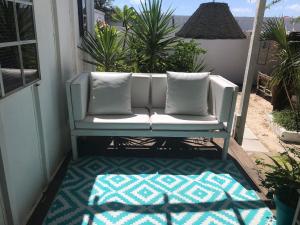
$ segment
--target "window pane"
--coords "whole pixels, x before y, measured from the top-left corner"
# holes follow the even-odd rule
[[[87,31],[87,11],[86,4],[86,0],[82,0],[82,4],[83,16],[83,28],[84,32]]]
[[[17,12],[18,24],[19,28],[20,40],[35,40],[35,32],[34,28],[33,13],[32,7],[31,5],[21,4],[17,3],[19,4],[16,4]]]
[[[82,0],[82,6],[83,14],[84,14],[88,13],[86,11],[86,0]]]
[[[18,47],[14,46],[15,47],[10,47],[0,48],[0,60],[1,70],[3,81],[5,94],[23,85],[20,66],[18,50]]]
[[[34,44],[27,44],[29,45],[25,45],[21,46],[23,60],[24,72],[25,79],[26,83],[29,83],[39,78],[38,67],[37,54],[36,45]]]
[[[15,41],[17,40],[16,35],[16,30],[14,16],[13,4],[14,3],[3,0],[0,0],[0,43],[7,42]]]

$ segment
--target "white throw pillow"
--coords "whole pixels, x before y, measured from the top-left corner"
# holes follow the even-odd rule
[[[89,110],[89,114],[132,114],[131,107],[131,73],[125,73],[103,72],[92,72],[90,78],[90,91]]]
[[[201,115],[203,116],[208,115],[208,103],[207,105],[209,82],[209,72],[201,73],[191,73],[171,72],[167,72],[167,90],[166,99],[165,114],[178,114],[197,115]]]

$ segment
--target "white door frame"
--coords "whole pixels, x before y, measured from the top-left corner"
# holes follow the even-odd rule
[[[4,164],[3,164],[1,148],[0,149],[0,177],[2,177],[2,179],[0,179],[0,212],[1,210],[0,216],[3,215],[4,225],[6,225],[13,224],[13,220],[10,202],[9,199],[7,187],[4,170]]]

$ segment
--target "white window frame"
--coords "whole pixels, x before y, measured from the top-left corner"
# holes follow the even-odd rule
[[[0,66],[0,99],[1,99],[15,93],[16,92],[33,84],[41,80],[39,61],[39,55],[37,38],[35,17],[33,0],[32,1],[20,0],[5,0],[8,2],[12,2],[13,4],[14,16],[14,22],[16,30],[16,33],[17,41],[5,42],[0,43],[0,48],[9,47],[18,47],[18,51],[20,66],[22,80],[23,84],[19,87],[7,93],[5,93],[4,85],[3,80],[1,69],[1,63]],[[32,14],[34,30],[35,39],[31,40],[20,40],[19,27],[17,15],[16,6],[17,3],[28,5],[32,6]],[[28,44],[35,44],[36,50],[36,55],[38,75],[37,79],[34,80],[28,83],[26,83],[24,73],[24,69],[22,53],[21,47]]]

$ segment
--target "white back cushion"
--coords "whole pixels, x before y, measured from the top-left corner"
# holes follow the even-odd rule
[[[215,115],[219,121],[228,121],[228,115],[230,114],[230,110],[232,98],[234,92],[237,87],[233,84],[222,77],[214,75],[210,75],[210,86],[208,96],[208,111],[211,115]],[[151,94],[152,108],[165,108],[166,99],[167,83],[167,74],[152,74]],[[221,87],[224,86],[224,89]]]
[[[71,85],[71,90],[72,102],[74,118],[76,120],[80,120],[84,119],[87,113],[88,104],[89,100],[89,91],[90,73],[83,73],[74,80]],[[132,74],[131,85],[131,93],[132,107],[137,108],[144,108],[149,106],[150,90],[151,74],[139,74],[135,73],[137,74]]]
[[[132,90],[131,95],[132,103],[132,107],[139,108],[149,107],[150,85],[151,79],[151,75],[146,73],[136,73],[132,74]]]
[[[166,99],[167,83],[167,75],[165,74],[152,74],[151,94],[152,108],[165,108]]]

